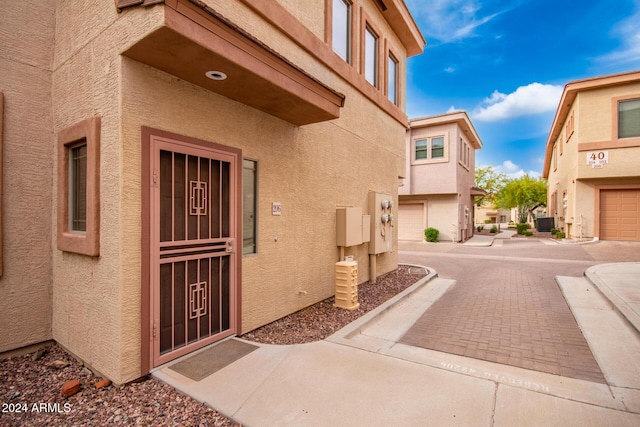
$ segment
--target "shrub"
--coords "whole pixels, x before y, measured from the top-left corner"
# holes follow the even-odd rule
[[[522,233],[525,236],[532,236],[534,233],[530,231],[526,230]]]
[[[497,233],[498,230],[496,226],[494,226],[490,229],[490,233]]]
[[[560,231],[558,231],[555,235],[557,239],[561,239],[566,237],[566,234],[564,232]]]
[[[484,223],[487,224],[491,223],[491,220],[490,219],[486,219],[485,218]]]
[[[526,223],[518,223],[516,226],[517,233],[523,235],[525,235],[525,232],[530,228],[531,228],[530,224]]]
[[[439,232],[436,228],[430,227],[426,229],[425,229],[424,233],[427,242],[439,242],[438,238]]]
[[[560,230],[556,229],[557,228],[552,228],[550,231],[551,234],[555,236]]]
[[[484,227],[483,225],[479,225],[478,227],[477,225],[477,231],[479,232],[483,231]]]

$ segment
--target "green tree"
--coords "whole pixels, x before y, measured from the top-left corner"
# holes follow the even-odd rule
[[[539,206],[546,205],[547,197],[547,181],[540,178],[535,178],[525,175],[524,177],[509,180],[505,186],[500,190],[497,196],[497,202],[499,206],[507,209],[518,208],[518,222],[523,223],[527,223],[530,212]]]
[[[486,191],[487,195],[476,197],[475,201],[478,206],[488,205],[495,206],[497,195],[506,184],[508,182],[508,178],[505,174],[497,172],[493,166],[477,167],[475,173],[475,186]]]

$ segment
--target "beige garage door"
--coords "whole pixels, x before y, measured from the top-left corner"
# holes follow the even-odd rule
[[[407,240],[420,241],[424,240],[425,219],[424,210],[424,204],[402,204],[399,206],[398,217],[398,238],[401,240]]]
[[[640,190],[631,189],[629,190],[602,190],[600,194],[600,239],[605,240],[617,240],[640,241]]]

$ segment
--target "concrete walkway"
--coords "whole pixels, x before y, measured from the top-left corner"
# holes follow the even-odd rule
[[[484,246],[491,246],[495,239],[508,239],[517,233],[512,230],[506,230],[499,233],[492,235],[486,235],[474,234],[470,239],[463,243],[464,245],[469,246],[483,247]]]
[[[456,282],[431,275],[323,341],[303,345],[281,346],[259,344],[260,348],[201,381],[193,381],[165,367],[155,371],[153,375],[244,425],[251,426],[425,426],[514,426],[560,425],[565,426],[640,426],[640,335],[627,315],[637,315],[640,304],[640,263],[598,265],[583,278],[558,278],[558,282],[606,378],[606,384],[574,379],[400,344],[399,340],[424,312]]]

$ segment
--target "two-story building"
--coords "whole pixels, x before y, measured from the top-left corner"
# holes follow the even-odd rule
[[[548,200],[547,215],[555,217],[555,227],[564,231],[568,237],[576,239],[627,240],[640,241],[640,71],[592,78],[570,82],[565,87],[547,141],[542,176],[548,180]]]
[[[472,236],[474,223],[474,196],[484,194],[474,187],[475,177],[475,150],[482,148],[482,143],[466,112],[462,111],[410,120],[406,138],[406,178],[402,180],[398,195],[400,200],[398,226],[399,239],[421,241],[425,239],[424,230],[430,226],[439,230],[439,240],[464,241]]]
[[[246,332],[333,295],[335,267],[341,253],[336,243],[336,210],[342,207],[358,207],[369,214],[371,193],[385,194],[397,203],[397,180],[404,175],[407,117],[405,113],[406,58],[422,53],[425,42],[403,0],[114,0],[34,0],[1,3],[0,19],[0,129],[2,137],[2,275],[0,283],[0,353],[53,339],[116,384],[127,382],[172,359],[226,337]],[[369,279],[369,261],[375,260],[378,275],[397,269],[396,233],[372,256],[365,242],[345,249],[358,260],[359,283]]]

